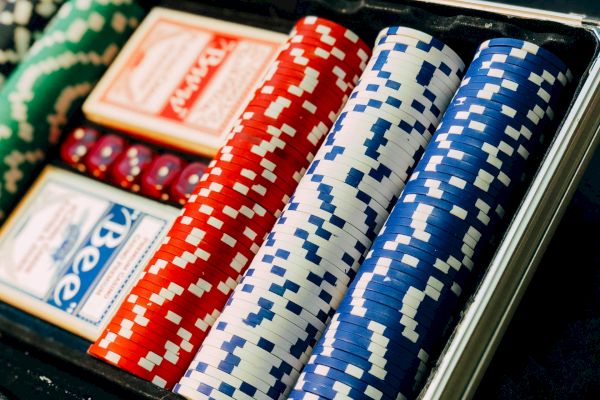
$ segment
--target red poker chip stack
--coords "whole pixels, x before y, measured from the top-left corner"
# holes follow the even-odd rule
[[[182,377],[208,332],[223,308],[229,296],[268,234],[344,104],[368,60],[370,50],[354,33],[330,21],[315,17],[306,17],[299,21],[223,146],[211,163],[162,244],[147,266],[143,274],[102,335],[89,349],[89,353],[162,387],[171,388]]]

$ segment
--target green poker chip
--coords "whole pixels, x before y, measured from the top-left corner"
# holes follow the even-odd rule
[[[133,0],[72,0],[65,3],[48,25],[42,36],[35,42],[23,60],[10,76],[0,91],[0,220],[4,218],[31,182],[32,176],[44,160],[49,147],[57,142],[64,126],[72,115],[80,109],[83,102],[145,14],[144,10]]]
[[[0,1],[0,86],[24,57],[26,53],[37,37],[39,37],[49,21],[56,13],[65,0],[8,0],[4,1]]]

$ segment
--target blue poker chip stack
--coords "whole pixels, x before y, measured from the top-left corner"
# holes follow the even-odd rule
[[[331,319],[415,166],[429,142],[462,78],[465,66],[459,57],[444,44],[421,32],[405,28],[392,28],[382,35],[375,48],[374,54],[336,122],[279,219],[228,302],[179,386],[218,398],[230,397],[283,398],[290,392],[312,351]],[[333,370],[330,374],[321,374],[321,369],[304,370],[315,375],[313,384],[320,388],[332,384],[333,389],[322,394],[327,397],[334,393],[334,381],[350,382],[356,390],[348,395],[363,393],[371,382],[367,375],[348,377],[340,366],[344,361],[367,368],[362,359],[354,356],[354,348],[364,348],[352,339],[353,344],[323,358]]]
[[[518,39],[490,39],[482,44],[424,154],[416,167],[323,336],[317,344],[290,397],[294,399],[343,397],[384,399],[411,398],[416,395],[440,346],[464,289],[474,270],[481,267],[482,255],[492,250],[492,237],[499,234],[497,227],[508,218],[506,205],[518,191],[525,169],[533,156],[542,153],[541,139],[557,111],[560,95],[573,77],[563,62],[547,50]],[[378,44],[393,41],[394,29],[387,29],[378,40]]]

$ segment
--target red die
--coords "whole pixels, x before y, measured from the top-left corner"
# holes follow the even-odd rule
[[[90,173],[94,176],[100,179],[105,180],[109,168],[122,153],[126,145],[126,141],[117,135],[109,134],[100,138],[100,140],[92,147],[85,160],[85,164]]]
[[[156,157],[150,166],[142,176],[141,189],[142,194],[157,199],[168,200],[169,198],[168,190],[178,177],[184,165],[184,161],[180,158],[171,154],[167,154]]]
[[[60,149],[60,156],[64,162],[82,172],[85,171],[85,165],[83,160],[100,136],[100,132],[96,129],[91,127],[78,127],[71,131],[67,136]]]
[[[154,157],[154,152],[146,146],[138,144],[130,146],[119,158],[113,165],[111,169],[111,177],[113,183],[123,188],[137,192],[140,190],[140,179],[143,173],[149,166],[152,162]]]
[[[199,162],[193,162],[184,169],[180,175],[176,183],[171,187],[171,201],[178,202],[183,205],[188,199],[199,182],[207,167],[207,165]]]

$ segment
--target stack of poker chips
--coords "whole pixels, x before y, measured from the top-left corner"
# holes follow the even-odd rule
[[[454,99],[389,217],[359,270],[331,323],[317,346],[291,394],[291,399],[345,397],[382,399],[411,398],[416,395],[437,352],[443,345],[444,333],[449,327],[453,309],[460,304],[459,297],[480,265],[486,251],[493,250],[492,236],[497,235],[500,222],[508,218],[506,205],[522,185],[520,177],[534,156],[541,151],[540,138],[549,127],[560,97],[571,76],[565,64],[550,52],[533,44],[513,39],[493,39],[481,45]]]
[[[63,128],[73,114],[79,110],[83,101],[107,68],[144,14],[143,9],[132,0],[97,0],[81,1],[73,0],[65,3],[39,39],[33,45],[25,58],[11,75],[0,92],[0,219],[3,219],[27,187],[34,173],[44,159],[49,145],[56,143]]]
[[[330,21],[313,17],[306,17],[297,23],[294,33],[284,45],[273,66],[247,106],[227,140],[212,162],[159,249],[149,262],[143,274],[106,329],[89,351],[93,355],[163,387],[172,388],[182,377],[230,295],[267,236],[355,85],[369,57],[369,48],[352,32]]]
[[[168,153],[158,154],[148,146],[137,143],[129,143],[120,136],[113,134],[103,134],[97,129],[87,126],[81,126],[72,130],[61,145],[60,154],[62,161],[78,171],[83,172],[121,188],[155,199],[183,205],[187,202],[201,178],[207,168],[206,164],[198,161],[187,163],[179,156]]]
[[[50,19],[53,17],[64,0],[6,0],[0,4],[0,87],[10,74],[24,57],[36,38],[40,35]]]
[[[463,75],[465,65],[456,53],[438,40],[422,32],[396,26],[385,30],[373,51],[373,55],[343,110],[282,214],[224,309],[184,377],[174,391],[190,398],[284,398],[292,388],[312,350],[338,306],[421,154],[427,145]]]

